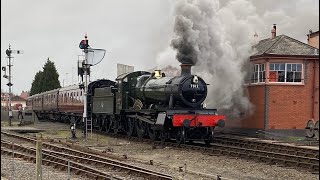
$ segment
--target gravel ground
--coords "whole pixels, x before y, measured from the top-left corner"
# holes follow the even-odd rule
[[[272,165],[273,166],[246,160],[232,158],[225,156],[211,156],[202,154],[195,151],[187,151],[180,149],[176,149],[169,147],[156,147],[147,143],[132,142],[122,139],[114,138],[106,136],[94,134],[86,141],[82,139],[81,130],[77,130],[77,134],[78,138],[77,143],[94,149],[107,152],[122,158],[126,155],[128,159],[126,160],[132,164],[172,175],[176,179],[216,179],[217,175],[219,175],[224,179],[244,179],[248,180],[263,179],[309,179],[319,179],[319,175],[312,174],[308,172],[299,171],[294,169],[289,169]],[[45,122],[34,126],[49,129],[49,131],[42,133],[44,137],[46,136],[65,139],[70,137],[70,132],[67,130],[69,126],[59,123],[53,123]],[[7,166],[6,178],[7,177],[11,176]],[[30,169],[28,174],[34,174],[34,170]],[[150,160],[152,160],[154,165],[150,165]],[[51,129],[58,129],[61,131],[55,130]]]
[[[292,169],[288,169],[280,167],[257,163],[240,159],[231,158],[224,156],[210,156],[192,151],[186,151],[178,149],[173,149],[169,147],[152,147],[152,145],[121,140],[117,140],[118,145],[109,145],[108,148],[112,148],[114,154],[118,154],[120,156],[127,155],[128,159],[132,159],[132,163],[141,166],[141,163],[136,162],[143,162],[147,168],[169,173],[175,177],[184,177],[186,179],[199,179],[196,173],[211,175],[209,176],[202,176],[202,179],[211,179],[219,175],[222,177],[229,179],[246,179],[250,180],[259,179],[319,179],[319,176],[306,172],[299,171]],[[179,168],[180,167],[188,169],[186,174],[178,172]],[[147,165],[151,159],[154,161],[154,166]],[[105,150],[105,147],[96,147],[95,149]]]
[[[36,169],[35,164],[24,161],[17,158],[13,159],[9,156],[1,155],[1,177],[4,177],[8,179],[27,180],[34,180],[36,179],[35,170]],[[58,170],[56,170],[52,167],[48,166],[42,166],[42,170],[43,176],[42,174],[42,179],[51,180],[66,180],[68,177],[67,172],[63,172]],[[71,179],[74,180],[86,180],[86,178],[81,177],[77,175],[71,174]]]

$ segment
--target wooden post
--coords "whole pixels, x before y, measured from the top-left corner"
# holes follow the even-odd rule
[[[70,180],[70,161],[68,159],[68,179],[66,180]]]
[[[36,176],[37,178],[35,179],[39,180],[42,180],[42,142],[41,140],[37,140],[36,145]]]

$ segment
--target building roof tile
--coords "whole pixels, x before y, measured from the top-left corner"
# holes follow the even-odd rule
[[[19,96],[15,96],[10,99],[13,101],[27,101],[25,99]]]
[[[319,56],[319,49],[313,47],[309,45],[285,35],[279,35],[274,38],[270,38],[259,41],[259,43],[252,47],[256,50],[256,52],[253,56],[263,55],[264,54],[280,55],[284,55],[305,56]]]

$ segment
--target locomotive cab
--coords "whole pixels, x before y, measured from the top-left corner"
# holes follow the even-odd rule
[[[117,106],[116,104],[117,113],[120,113],[121,110],[130,109],[130,107],[133,107],[135,100],[136,95],[138,94],[137,90],[137,86],[142,86],[146,80],[150,77],[150,73],[145,71],[135,71],[137,72],[127,73],[118,76],[116,80],[118,85],[117,100]]]

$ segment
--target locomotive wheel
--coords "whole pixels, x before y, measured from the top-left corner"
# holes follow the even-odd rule
[[[213,127],[212,127],[208,128],[208,130],[207,139],[205,140],[204,141],[206,145],[210,145],[213,141]]]
[[[114,134],[118,134],[119,130],[118,127],[114,127],[113,132]]]
[[[315,133],[314,135],[314,124],[313,120],[309,120],[307,123],[306,131],[307,137],[311,138],[314,137]]]
[[[67,123],[67,119],[68,117],[67,116],[63,116],[61,120],[62,120],[62,123]]]
[[[119,123],[121,122],[117,121],[116,117],[113,117],[111,118],[112,124],[111,123],[112,127],[111,128],[113,129],[113,133],[116,134],[118,134],[120,131],[119,127],[120,129],[120,124]]]
[[[135,132],[135,120],[136,119],[132,118],[129,117],[126,123],[126,134],[129,136],[133,136]]]
[[[70,124],[70,117],[69,116],[65,116],[64,123],[69,124]]]
[[[163,132],[165,131],[160,131],[159,136],[161,142],[164,143],[168,138],[167,137],[167,133]]]
[[[314,133],[316,138],[319,138],[319,121],[316,121],[314,128]]]
[[[65,116],[64,115],[60,117],[62,118],[59,119],[59,123],[60,122],[64,123]]]
[[[177,132],[176,137],[176,141],[180,146],[180,144],[184,144],[185,142],[185,137],[186,139],[185,135],[186,135],[184,127],[182,127],[178,129]]]
[[[104,122],[105,124],[104,120],[105,121],[102,116],[98,116],[97,118],[98,124],[98,128],[100,131],[104,131],[105,129]]]
[[[146,127],[147,125],[144,121],[138,120],[136,122],[136,131],[139,138],[143,138],[145,136],[146,132]]]
[[[104,121],[105,132],[106,131],[108,134],[110,132],[112,125],[111,118],[110,117],[106,117]]]
[[[152,125],[148,125],[148,134],[150,139],[154,141],[155,140],[158,138],[158,133],[159,135],[158,131],[157,131],[153,129],[152,130]]]
[[[59,114],[55,114],[54,117],[54,121],[59,121],[60,117],[60,115]]]

